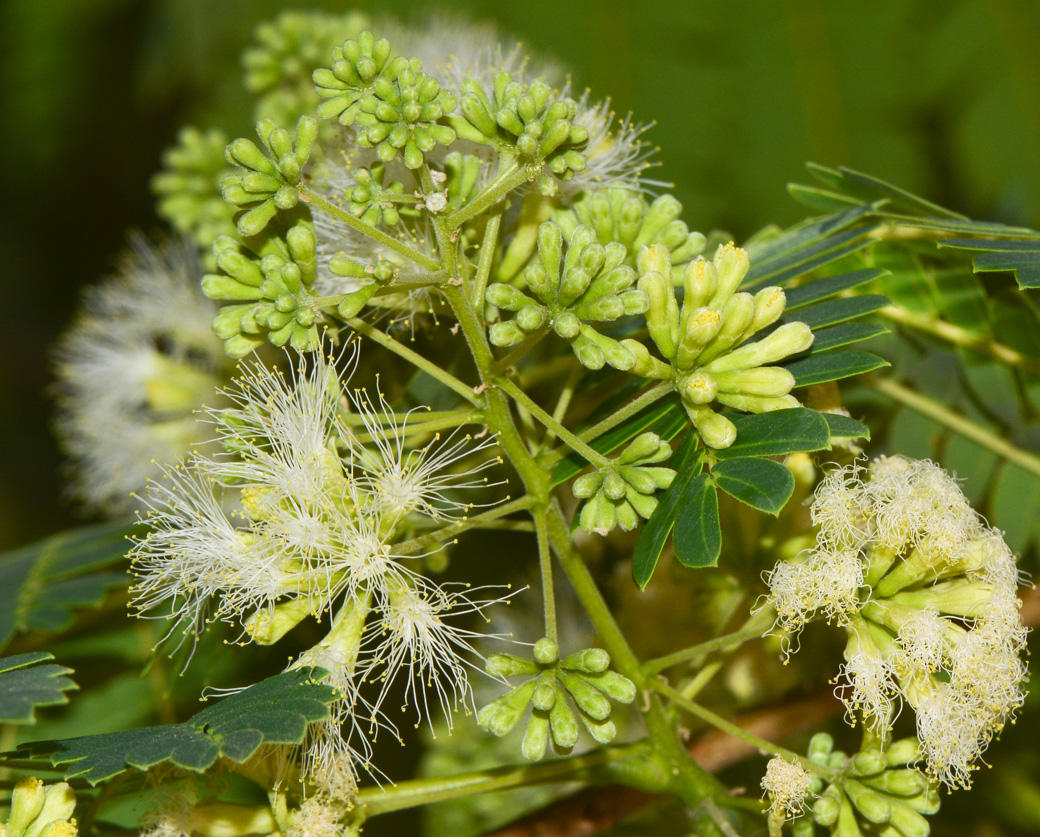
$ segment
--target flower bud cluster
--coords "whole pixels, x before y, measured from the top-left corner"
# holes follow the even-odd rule
[[[75,793],[67,783],[61,782],[45,787],[42,781],[34,777],[27,777],[18,781],[11,793],[9,814],[6,823],[0,823],[0,836],[5,837],[75,837],[78,833],[76,820],[71,818],[76,806]]]
[[[641,519],[649,519],[657,505],[656,492],[668,488],[675,476],[675,471],[669,468],[651,465],[667,460],[672,454],[671,446],[654,432],[640,434],[614,461],[610,468],[597,469],[576,479],[573,485],[573,492],[576,498],[586,500],[580,512],[580,524],[586,532],[606,535],[617,526],[626,531],[630,531],[638,526]]]
[[[231,238],[221,238],[214,245],[219,273],[206,275],[201,282],[203,290],[209,298],[237,303],[224,306],[213,321],[213,331],[223,340],[227,355],[237,358],[244,356],[266,341],[278,346],[290,345],[301,351],[313,351],[319,344],[318,323],[322,316],[312,305],[314,298],[309,290],[316,276],[316,248],[313,230],[307,222],[299,222],[288,231],[284,240],[272,237],[264,245],[262,254],[255,254]]]
[[[537,761],[544,756],[550,739],[556,753],[567,754],[577,743],[579,729],[574,709],[585,728],[597,743],[606,744],[614,740],[618,729],[610,718],[612,710],[611,701],[624,704],[633,703],[636,691],[632,681],[610,669],[610,656],[602,649],[590,648],[575,652],[561,661],[557,642],[545,637],[535,644],[532,660],[506,654],[490,654],[486,668],[488,673],[499,678],[526,676],[531,678],[481,709],[477,721],[496,736],[503,737],[517,725],[530,704],[532,708],[521,749],[524,758]]]
[[[157,213],[178,232],[192,237],[201,251],[207,251],[219,236],[235,234],[235,226],[233,221],[234,209],[222,197],[220,186],[223,179],[235,171],[227,166],[224,153],[228,140],[218,128],[203,132],[186,126],[178,134],[177,143],[165,151],[162,160],[164,169],[152,178],[151,187],[157,198]]]
[[[398,181],[386,181],[386,164],[378,163],[368,168],[359,168],[352,174],[356,185],[346,195],[350,212],[371,226],[394,225],[401,221],[395,201],[404,194],[404,184]]]
[[[254,31],[254,43],[242,53],[245,89],[257,97],[255,109],[256,117],[270,117],[283,124],[293,123],[302,115],[313,111],[319,102],[312,80],[312,72],[324,64],[335,47],[364,29],[366,22],[365,16],[357,13],[338,15],[313,10],[305,12],[285,11],[274,20],[260,23]]]
[[[462,94],[458,113],[450,121],[461,138],[484,144],[490,144],[513,153],[526,165],[546,166],[555,178],[567,180],[586,167],[582,152],[588,144],[589,134],[587,129],[576,122],[579,107],[573,99],[558,95],[542,80],[528,84],[518,80],[507,70],[496,74],[490,92],[475,78],[466,78],[461,85]],[[542,172],[537,181],[539,189],[546,195],[555,194],[558,188],[554,178]]]
[[[514,319],[492,324],[489,333],[491,344],[508,347],[521,342],[527,335],[551,327],[557,335],[570,342],[577,358],[588,369],[600,369],[607,363],[622,369],[631,367],[634,358],[618,342],[597,332],[589,323],[615,320],[622,316],[642,313],[647,310],[649,299],[644,291],[632,288],[636,280],[635,270],[624,264],[625,248],[620,243],[599,244],[591,227],[579,226],[572,231],[565,248],[562,230],[556,222],[546,221],[538,227],[538,258],[529,263],[523,274],[527,293],[512,285],[494,283],[487,288],[486,300],[498,308],[518,312]]]
[[[667,248],[673,267],[687,263],[702,252],[706,240],[701,233],[691,232],[681,218],[682,204],[671,195],[660,195],[650,204],[642,193],[623,186],[611,186],[607,188],[587,191],[567,208],[558,209],[553,216],[568,238],[579,224],[591,227],[596,233],[598,241],[604,245],[614,242],[622,243],[627,249],[626,264],[635,267],[639,249],[659,243]]]
[[[294,135],[279,126],[270,118],[264,117],[257,123],[256,131],[268,154],[266,156],[252,141],[242,138],[236,139],[226,147],[226,160],[245,172],[226,176],[222,183],[223,198],[228,204],[248,210],[237,219],[238,231],[245,236],[256,235],[263,230],[279,210],[289,210],[298,204],[299,196],[297,188],[318,135],[318,123],[313,117],[301,115]]]
[[[393,161],[400,152],[408,169],[417,169],[423,165],[425,157],[437,144],[448,145],[456,139],[455,130],[439,121],[456,110],[456,99],[449,91],[442,89],[438,81],[425,73],[419,60],[399,57],[390,61],[391,47],[385,39],[376,41],[368,31],[334,49],[332,68],[319,68],[312,74],[319,95],[327,100],[317,110],[323,118],[337,118],[340,124],[356,127],[358,145],[375,150],[383,162]]]
[[[894,837],[927,837],[931,829],[925,815],[935,814],[940,808],[939,793],[923,773],[911,766],[919,757],[918,741],[914,738],[901,739],[882,749],[874,746],[866,747],[852,757],[833,749],[833,739],[825,733],[818,733],[810,742],[808,756],[811,761],[841,773],[841,778],[831,783],[821,792],[825,780],[818,777],[813,780],[812,789],[817,798],[804,831],[805,837],[813,833],[812,822],[827,829],[833,837],[858,837],[863,833],[879,832]]]
[[[768,287],[754,294],[736,292],[750,267],[747,252],[730,244],[719,247],[712,261],[699,258],[687,265],[682,277],[684,295],[681,309],[676,298],[670,252],[662,242],[641,250],[638,257],[638,287],[650,297],[646,316],[649,333],[663,360],[653,356],[643,344],[630,338],[621,342],[636,358],[630,370],[645,377],[672,381],[689,416],[706,446],[718,449],[729,447],[736,438],[736,428],[728,418],[712,409],[713,402],[742,411],[757,413],[799,406],[798,400],[789,394],[795,383],[792,373],[772,364],[811,347],[814,338],[809,326],[800,322],[786,323],[755,342],[746,341],[780,319],[787,301],[781,288]]]
[[[967,787],[979,756],[1022,702],[1026,667],[1019,657],[1026,643],[1016,593],[1018,577],[1015,560],[999,532],[988,527],[971,508],[955,480],[931,462],[884,456],[872,464],[865,477],[859,463],[833,472],[818,487],[812,513],[819,532],[816,548],[792,561],[782,561],[768,574],[769,604],[776,609],[778,627],[795,633],[817,612],[840,622],[849,634],[838,692],[851,713],[861,712],[867,725],[881,738],[888,732],[901,700],[915,709],[921,756],[930,775],[952,787]]]

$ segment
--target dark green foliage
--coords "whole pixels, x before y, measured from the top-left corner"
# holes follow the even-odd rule
[[[53,659],[53,655],[45,652],[34,652],[0,659],[0,723],[32,724],[36,721],[34,711],[36,706],[49,706],[67,703],[66,691],[78,688],[74,681],[63,675],[70,674],[72,670],[55,664],[35,665],[40,662]]]
[[[209,768],[221,756],[240,763],[251,757],[262,744],[301,744],[309,723],[329,718],[329,705],[338,697],[334,688],[314,681],[325,673],[320,669],[297,669],[274,676],[231,696],[198,713],[186,722],[58,741],[45,741],[22,745],[17,752],[32,757],[46,756],[55,766],[65,766],[65,778],[81,776],[92,784],[108,779],[131,767],[147,770],[165,761],[188,770],[201,772]]]

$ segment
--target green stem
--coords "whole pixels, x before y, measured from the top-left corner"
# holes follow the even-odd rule
[[[838,771],[816,764],[792,751],[760,737],[737,725],[690,699],[686,698],[680,693],[660,678],[652,678],[649,686],[686,711],[724,732],[763,752],[781,757],[788,761],[801,765],[805,769],[822,776],[832,779],[838,775]]]
[[[873,388],[925,416],[929,417],[1035,475],[1040,477],[1040,457],[1026,451],[1012,444],[1005,439],[935,401],[903,386],[888,378],[875,378],[869,382]]]
[[[682,662],[700,659],[712,653],[737,647],[743,643],[763,636],[764,630],[773,622],[772,611],[767,609],[751,616],[744,625],[738,630],[649,661],[642,666],[648,677],[652,676]],[[762,625],[762,613],[766,613],[770,618]]]
[[[495,383],[520,404],[527,408],[536,419],[546,428],[554,432],[565,444],[592,464],[601,469],[612,467],[612,461],[596,451],[556,420],[510,380],[502,375],[495,379]]]
[[[306,186],[301,185],[297,187],[301,199],[355,230],[431,271],[439,271],[442,267],[440,262],[368,224],[339,207]]]
[[[1002,363],[1020,368],[1034,375],[1040,375],[1040,363],[1013,349],[986,336],[968,330],[935,316],[919,313],[900,306],[892,305],[879,310],[881,315],[894,322],[932,335],[959,347],[984,354]]]
[[[534,519],[538,546],[545,620],[545,636],[556,642],[558,638],[554,584],[549,537],[544,508],[535,508],[532,515]]]
[[[539,784],[572,781],[583,776],[596,775],[601,768],[627,757],[641,749],[639,743],[605,747],[586,754],[532,764],[517,765],[460,774],[443,778],[420,779],[396,783],[384,788],[364,788],[357,793],[357,802],[369,816],[426,805],[439,801]]]
[[[359,318],[351,318],[345,322],[350,328],[396,354],[431,376],[475,406],[482,407],[482,401],[474,392],[472,388],[418,353],[408,348],[392,337]]]
[[[501,213],[495,213],[488,218],[481,244],[476,276],[471,293],[472,305],[478,313],[483,313],[485,306],[485,294],[494,261],[502,218]]]
[[[447,224],[450,229],[456,230],[469,220],[499,202],[511,191],[531,179],[531,172],[519,162],[515,161],[501,172],[498,177],[471,201],[447,219]]]
[[[657,384],[606,418],[579,434],[580,438],[584,441],[592,441],[620,424],[674,390],[674,384],[671,380]]]
[[[494,376],[502,373],[507,370],[536,345],[549,333],[549,326],[544,326],[529,334],[505,356],[496,362],[490,370],[490,374]]]
[[[409,421],[398,426],[397,433],[403,436],[414,434],[422,434],[435,432],[440,430],[456,428],[468,424],[477,424],[482,423],[479,412],[469,411],[465,415],[453,416],[425,421]],[[363,444],[374,441],[374,437],[367,433],[353,434],[354,439]]]
[[[568,410],[577,385],[584,373],[584,367],[577,365],[569,375],[561,391],[552,415],[555,420],[562,424]],[[550,445],[556,437],[552,430],[547,430],[534,454]]]
[[[526,496],[501,504],[486,512],[470,517],[465,517],[450,525],[399,543],[394,548],[394,553],[404,555],[413,554],[433,545],[455,538],[458,534],[474,528],[485,528],[487,524],[500,519],[510,514],[530,508],[534,502],[530,497]]]

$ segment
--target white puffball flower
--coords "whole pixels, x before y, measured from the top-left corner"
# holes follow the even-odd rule
[[[117,275],[84,293],[82,312],[56,349],[59,411],[58,428],[64,450],[75,460],[73,490],[89,508],[116,515],[140,506],[131,495],[159,472],[156,463],[174,465],[201,439],[194,414],[229,377],[229,362],[210,326],[218,308],[202,293],[199,283],[203,273],[194,244],[176,239],[158,248],[142,236],[133,236]]]
[[[890,729],[895,711],[895,701],[900,694],[893,667],[881,657],[866,651],[861,651],[851,655],[839,672],[839,680],[844,679],[847,683],[842,683],[835,689],[835,694],[845,705],[850,723],[854,724],[854,713],[857,709],[864,714],[869,729],[882,736]]]
[[[760,785],[770,798],[770,812],[785,818],[797,817],[804,811],[806,798],[809,797],[813,776],[799,765],[776,756],[767,763],[766,771]]]

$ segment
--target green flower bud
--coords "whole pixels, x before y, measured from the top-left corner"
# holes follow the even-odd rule
[[[808,759],[816,763],[821,764],[825,763],[827,757],[833,752],[834,744],[833,737],[827,733],[816,733],[810,740],[807,752]]]
[[[40,814],[43,809],[46,797],[46,791],[42,781],[34,777],[25,777],[17,782],[11,796],[9,817],[6,826],[12,837],[19,837]]]
[[[834,785],[830,785],[821,797],[816,800],[813,806],[813,815],[816,822],[822,826],[829,827],[837,823],[842,805],[840,790]]]
[[[676,379],[676,388],[685,403],[691,405],[703,405],[709,403],[716,398],[719,389],[715,379],[711,376],[702,371],[698,371]]]
[[[599,672],[583,675],[583,679],[597,688],[613,701],[624,704],[631,704],[636,698],[636,686],[631,680],[615,671],[605,670]]]
[[[903,770],[888,770],[869,780],[870,786],[882,792],[892,795],[904,797],[914,797],[925,793],[929,787],[928,781],[924,774],[914,769],[905,769]]]
[[[699,435],[707,446],[716,449],[725,449],[732,445],[736,438],[736,428],[731,421],[724,416],[713,411],[710,407],[703,405],[693,405],[684,401],[684,406]]]
[[[698,360],[701,365],[707,364],[742,341],[754,314],[754,299],[750,294],[740,293],[730,297],[721,310],[722,324],[715,338],[705,347]]]
[[[760,413],[783,409],[790,409],[800,406],[800,402],[794,397],[790,395],[771,397],[748,395],[741,393],[729,393],[719,392],[716,398],[719,403],[745,412]]]
[[[647,432],[639,435],[630,443],[616,460],[619,465],[630,465],[662,461],[671,455],[671,447],[655,433]]]
[[[573,712],[564,700],[557,700],[550,712],[550,728],[555,750],[562,753],[568,752],[576,744],[578,737],[578,725]]]
[[[611,711],[610,702],[602,693],[581,678],[564,670],[559,670],[560,681],[571,696],[581,712],[596,720],[604,720],[609,718]]]
[[[606,671],[610,664],[610,656],[605,650],[596,648],[588,648],[570,655],[562,661],[562,667],[571,671],[587,673],[597,673]]]
[[[745,338],[767,327],[780,318],[786,308],[786,295],[780,287],[766,287],[757,292],[754,297],[754,313],[750,324],[745,333]]]
[[[489,328],[489,342],[493,345],[500,347],[509,347],[522,342],[526,335],[522,328],[514,321],[509,321],[492,324]]]
[[[578,477],[573,484],[572,491],[575,497],[579,499],[586,499],[591,497],[599,491],[603,483],[603,474],[599,471],[595,471]]]
[[[531,700],[532,705],[537,709],[547,712],[551,710],[557,699],[558,691],[558,686],[554,669],[547,669],[541,673],[537,680]]]
[[[812,819],[803,818],[797,820],[792,824],[791,829],[792,837],[813,837],[815,830]]]
[[[638,281],[638,289],[648,294],[649,306],[645,316],[650,336],[665,359],[674,360],[680,337],[679,330],[679,313],[678,304],[670,281],[665,275],[655,271],[642,273]]]
[[[609,719],[597,720],[583,713],[579,713],[580,719],[592,738],[599,744],[608,744],[616,738],[617,732],[617,728],[613,721]]]
[[[609,470],[604,472],[604,478],[601,490],[606,497],[612,500],[619,500],[625,496],[626,482],[624,478],[615,470]]]
[[[537,330],[543,326],[548,318],[548,312],[541,306],[529,305],[519,310],[516,321],[523,331],[530,333]]]
[[[856,754],[852,759],[850,765],[850,769],[853,775],[861,777],[868,777],[877,775],[886,769],[886,761],[882,752],[877,749],[867,749]]]
[[[911,737],[898,740],[889,745],[885,752],[887,762],[889,766],[893,766],[906,765],[915,762],[919,757],[919,741],[915,738]]]
[[[582,328],[581,322],[577,315],[570,311],[564,311],[555,318],[554,325],[554,329],[559,336],[565,339],[572,341],[580,335]],[[601,359],[598,366],[589,367],[591,368],[600,368],[604,364]]]
[[[512,286],[499,283],[493,283],[486,289],[486,298],[489,303],[499,308],[511,311],[517,311],[531,304],[532,300],[523,292]]]
[[[550,722],[548,713],[535,709],[532,714],[527,726],[521,748],[521,753],[524,758],[533,761],[540,760],[545,755],[550,731]]]
[[[630,371],[645,378],[667,379],[672,377],[673,371],[671,366],[653,357],[644,345],[635,340],[627,338],[619,342],[636,359]]]
[[[680,327],[682,332],[681,341],[674,359],[676,367],[681,370],[690,369],[699,358],[705,346],[715,339],[723,325],[723,319],[720,313],[710,308],[700,308],[689,311],[688,316],[680,319]],[[684,305],[684,314],[688,309]]]
[[[893,813],[893,807],[884,796],[855,781],[851,780],[844,784],[844,790],[859,813],[868,821],[874,823],[884,823],[888,822]]]
[[[781,326],[773,332],[755,343],[748,344],[721,356],[707,365],[706,369],[710,372],[727,372],[772,364],[791,355],[807,350],[812,344],[814,337],[809,326],[801,322],[792,322]]]
[[[536,683],[534,679],[517,687],[479,710],[477,717],[478,723],[497,737],[502,737],[514,728],[524,713],[534,691]]]
[[[727,372],[716,373],[712,376],[717,384],[719,391],[727,393],[741,393],[747,395],[776,398],[788,394],[795,385],[794,375],[782,367],[757,367],[757,368]]]
[[[61,782],[46,787],[44,801],[35,818],[24,830],[23,837],[40,837],[47,828],[54,824],[68,821],[75,811],[76,803],[75,793],[67,783]]]
[[[495,653],[488,656],[484,671],[493,677],[500,678],[507,678],[519,675],[532,675],[537,674],[539,670],[537,664],[531,660],[508,654]]]
[[[533,652],[535,661],[542,666],[553,664],[559,659],[559,648],[557,643],[553,640],[547,637],[539,640],[535,643]]]
[[[717,287],[710,306],[721,310],[736,291],[749,270],[750,264],[747,253],[744,249],[735,247],[733,242],[719,247],[713,260],[717,273]]]
[[[927,820],[920,814],[905,805],[896,803],[890,806],[890,825],[904,837],[927,837],[930,833],[930,826]]]

